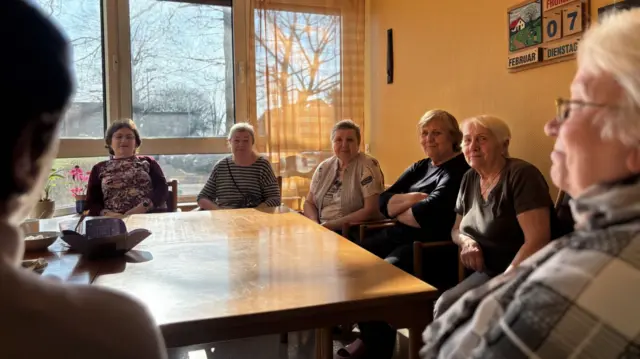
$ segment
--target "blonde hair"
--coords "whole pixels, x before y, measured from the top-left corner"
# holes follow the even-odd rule
[[[597,75],[604,73],[611,75],[623,89],[624,93],[615,109],[618,114],[614,119],[599,117],[597,122],[601,122],[603,138],[616,138],[628,145],[635,146],[640,140],[640,41],[638,37],[640,33],[640,8],[624,11],[615,11],[605,16],[599,26],[595,26],[588,30],[580,43],[578,51],[578,60],[579,68],[589,73]]]
[[[227,139],[230,140],[236,132],[248,132],[250,135],[252,140],[252,144],[255,144],[255,133],[254,129],[252,125],[246,122],[241,122],[233,125],[230,130]]]
[[[452,139],[453,145],[453,150],[457,152],[461,150],[462,133],[459,126],[457,119],[453,115],[448,112],[444,110],[438,109],[433,109],[426,112],[420,119],[417,126],[418,131],[420,131],[432,121],[439,121],[444,124],[449,132]]]
[[[482,115],[473,117],[463,120],[461,127],[463,131],[471,125],[476,125],[488,129],[496,138],[499,143],[504,146],[504,150],[503,154],[505,157],[509,157],[508,149],[511,138],[511,132],[509,126],[502,120],[497,117],[489,115]]]

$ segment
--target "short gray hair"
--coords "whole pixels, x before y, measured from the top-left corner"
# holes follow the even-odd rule
[[[617,105],[618,115],[616,119],[604,121],[604,117],[598,119],[602,126],[602,138],[616,138],[627,145],[636,146],[640,140],[640,42],[638,38],[640,31],[640,8],[626,11],[617,11],[605,16],[599,26],[595,26],[588,30],[580,44],[578,52],[578,67],[589,73],[598,74],[605,73],[611,75],[624,90],[624,94]]]
[[[511,136],[511,132],[509,126],[502,120],[497,117],[489,115],[480,115],[464,120],[461,126],[463,130],[472,125],[477,125],[487,129],[495,136],[497,140],[500,144],[505,146],[505,152],[502,154],[506,157],[509,157],[508,147],[510,142]]]
[[[254,129],[252,125],[246,122],[241,122],[233,125],[230,130],[227,139],[230,140],[236,132],[248,132],[250,135],[252,140],[252,144],[255,144],[255,133]]]
[[[361,133],[360,128],[356,123],[351,120],[343,120],[338,122],[334,125],[334,126],[332,130],[330,139],[331,139],[332,143],[334,139],[337,131],[340,130],[354,130],[356,135],[357,143],[358,147],[360,145],[361,141]]]
[[[462,133],[459,126],[457,119],[453,115],[448,112],[444,110],[438,109],[434,109],[426,112],[421,118],[418,123],[418,131],[422,131],[423,128],[433,121],[438,121],[444,124],[449,132],[453,142],[453,150],[457,152],[461,150]]]

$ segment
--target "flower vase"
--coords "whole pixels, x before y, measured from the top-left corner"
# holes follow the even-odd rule
[[[30,217],[33,218],[43,219],[52,218],[55,211],[55,202],[50,200],[41,201],[37,202],[32,211]]]
[[[75,195],[76,201],[76,213],[81,214],[85,211],[86,203],[86,195],[77,195],[76,197]]]

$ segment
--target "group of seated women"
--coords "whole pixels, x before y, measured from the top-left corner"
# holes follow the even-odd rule
[[[303,214],[333,231],[350,221],[397,218],[398,226],[370,240],[360,238],[363,246],[403,268],[401,250],[411,241],[438,240],[450,230],[452,240],[461,248],[460,261],[474,273],[456,287],[444,293],[436,304],[435,321],[426,328],[421,358],[638,357],[638,313],[634,295],[639,287],[640,209],[640,68],[640,10],[632,10],[609,17],[583,37],[578,54],[578,71],[571,85],[571,99],[557,101],[557,116],[545,125],[546,134],[556,138],[552,155],[551,177],[556,185],[574,198],[570,203],[576,231],[533,254],[558,235],[547,184],[535,166],[509,156],[510,131],[506,124],[495,117],[479,116],[463,121],[460,127],[451,115],[443,111],[429,111],[417,126],[420,142],[427,158],[412,165],[390,189],[383,191],[383,175],[376,160],[358,153],[359,129],[349,122],[338,122],[331,135],[335,156],[319,165]],[[74,88],[68,41],[40,12],[22,0],[0,0],[0,32],[5,35],[0,70],[3,111],[13,126],[6,126],[0,160],[7,172],[6,182],[0,189],[0,345],[7,358],[166,358],[166,350],[161,333],[146,309],[130,297],[95,286],[75,286],[39,278],[20,267],[25,245],[19,225],[35,204],[56,153],[60,123]],[[89,205],[91,214],[118,215],[164,210],[168,191],[162,170],[152,158],[135,156],[142,141],[131,121],[112,125],[105,138],[112,158],[96,165],[91,174]],[[277,182],[268,162],[251,151],[254,136],[250,126],[233,127],[229,137],[233,155],[217,163],[198,201],[204,209],[278,205]],[[361,340],[337,352],[338,357],[391,357],[396,332],[385,323],[361,323]],[[505,272],[474,292],[469,290]],[[255,180],[250,184],[240,175],[248,173]],[[35,332],[40,345],[32,345]],[[445,311],[465,291],[464,297]]]
[[[350,120],[337,122],[331,133],[331,142],[334,155],[319,164],[312,178],[309,193],[304,203],[303,214],[310,219],[359,243],[362,247],[408,272],[412,272],[412,242],[451,240],[460,247],[460,261],[472,274],[457,285],[443,293],[436,303],[434,316],[438,316],[466,292],[511,269],[559,235],[556,217],[548,186],[541,172],[530,163],[509,156],[510,130],[502,120],[491,116],[472,117],[459,124],[454,116],[443,110],[430,110],[420,120],[417,127],[417,136],[425,157],[407,168],[393,185],[385,190],[384,176],[378,162],[372,157],[359,151],[361,140],[360,128]],[[132,120],[112,124],[104,137],[112,159],[94,165],[89,181],[87,204],[91,215],[113,216],[162,211],[167,209],[168,187],[162,170],[154,158],[135,155],[142,141]],[[231,155],[217,162],[197,199],[200,209],[207,210],[280,206],[281,200],[280,188],[270,162],[255,151],[255,132],[249,124],[239,123],[231,128],[228,138]],[[390,357],[395,343],[395,330],[384,322],[359,323],[361,338],[337,353],[341,357],[359,357],[368,350]],[[398,224],[363,238],[341,232],[344,224],[382,219],[394,218]]]
[[[541,172],[533,164],[509,156],[510,129],[502,120],[491,116],[478,116],[467,119],[459,126],[454,116],[444,110],[430,110],[420,119],[417,130],[420,145],[427,157],[413,164],[385,191],[365,187],[371,172],[380,170],[375,160],[365,155],[338,153],[344,146],[336,143],[343,139],[333,134],[335,156],[321,164],[314,177],[304,213],[308,217],[336,231],[342,223],[377,219],[380,215],[398,220],[396,225],[357,240],[362,247],[408,272],[412,272],[412,242],[453,240],[460,248],[460,260],[471,274],[459,284],[443,293],[435,305],[435,317],[442,313],[466,292],[511,269],[561,234],[548,186]],[[359,323],[360,337],[353,343],[337,352],[336,357],[353,358],[363,357],[367,353],[375,353],[382,358],[391,358],[397,331],[386,323],[378,322]],[[344,181],[343,168],[349,170],[350,158],[361,158],[374,165],[356,167],[357,173],[350,175],[362,181]],[[340,214],[325,209],[336,202],[340,203]],[[359,201],[351,205],[344,203],[344,198],[354,198],[356,191]]]
[[[90,215],[116,216],[167,211],[168,191],[166,179],[160,165],[150,156],[137,156],[137,151],[142,142],[140,135],[132,120],[114,122],[106,131],[105,140],[111,159],[96,164],[91,171],[87,193],[87,209]],[[198,204],[201,209],[208,210],[238,208],[250,208],[264,206],[279,206],[281,198],[279,186],[271,165],[267,159],[258,155],[253,148],[255,141],[254,131],[251,125],[244,123],[238,123],[231,128],[228,139],[232,154],[215,164],[208,180],[198,197]]]

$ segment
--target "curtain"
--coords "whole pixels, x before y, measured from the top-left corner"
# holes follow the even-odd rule
[[[314,170],[321,161],[333,155],[330,137],[332,127],[339,120],[350,119],[359,125],[364,137],[364,35],[365,11],[364,0],[252,0],[253,16],[251,32],[254,36],[253,46],[249,49],[249,56],[255,67],[250,73],[250,96],[257,100],[248,109],[256,126],[258,150],[270,159],[277,176],[283,176],[282,192],[284,203],[295,209],[300,209],[309,189],[310,180]]]

